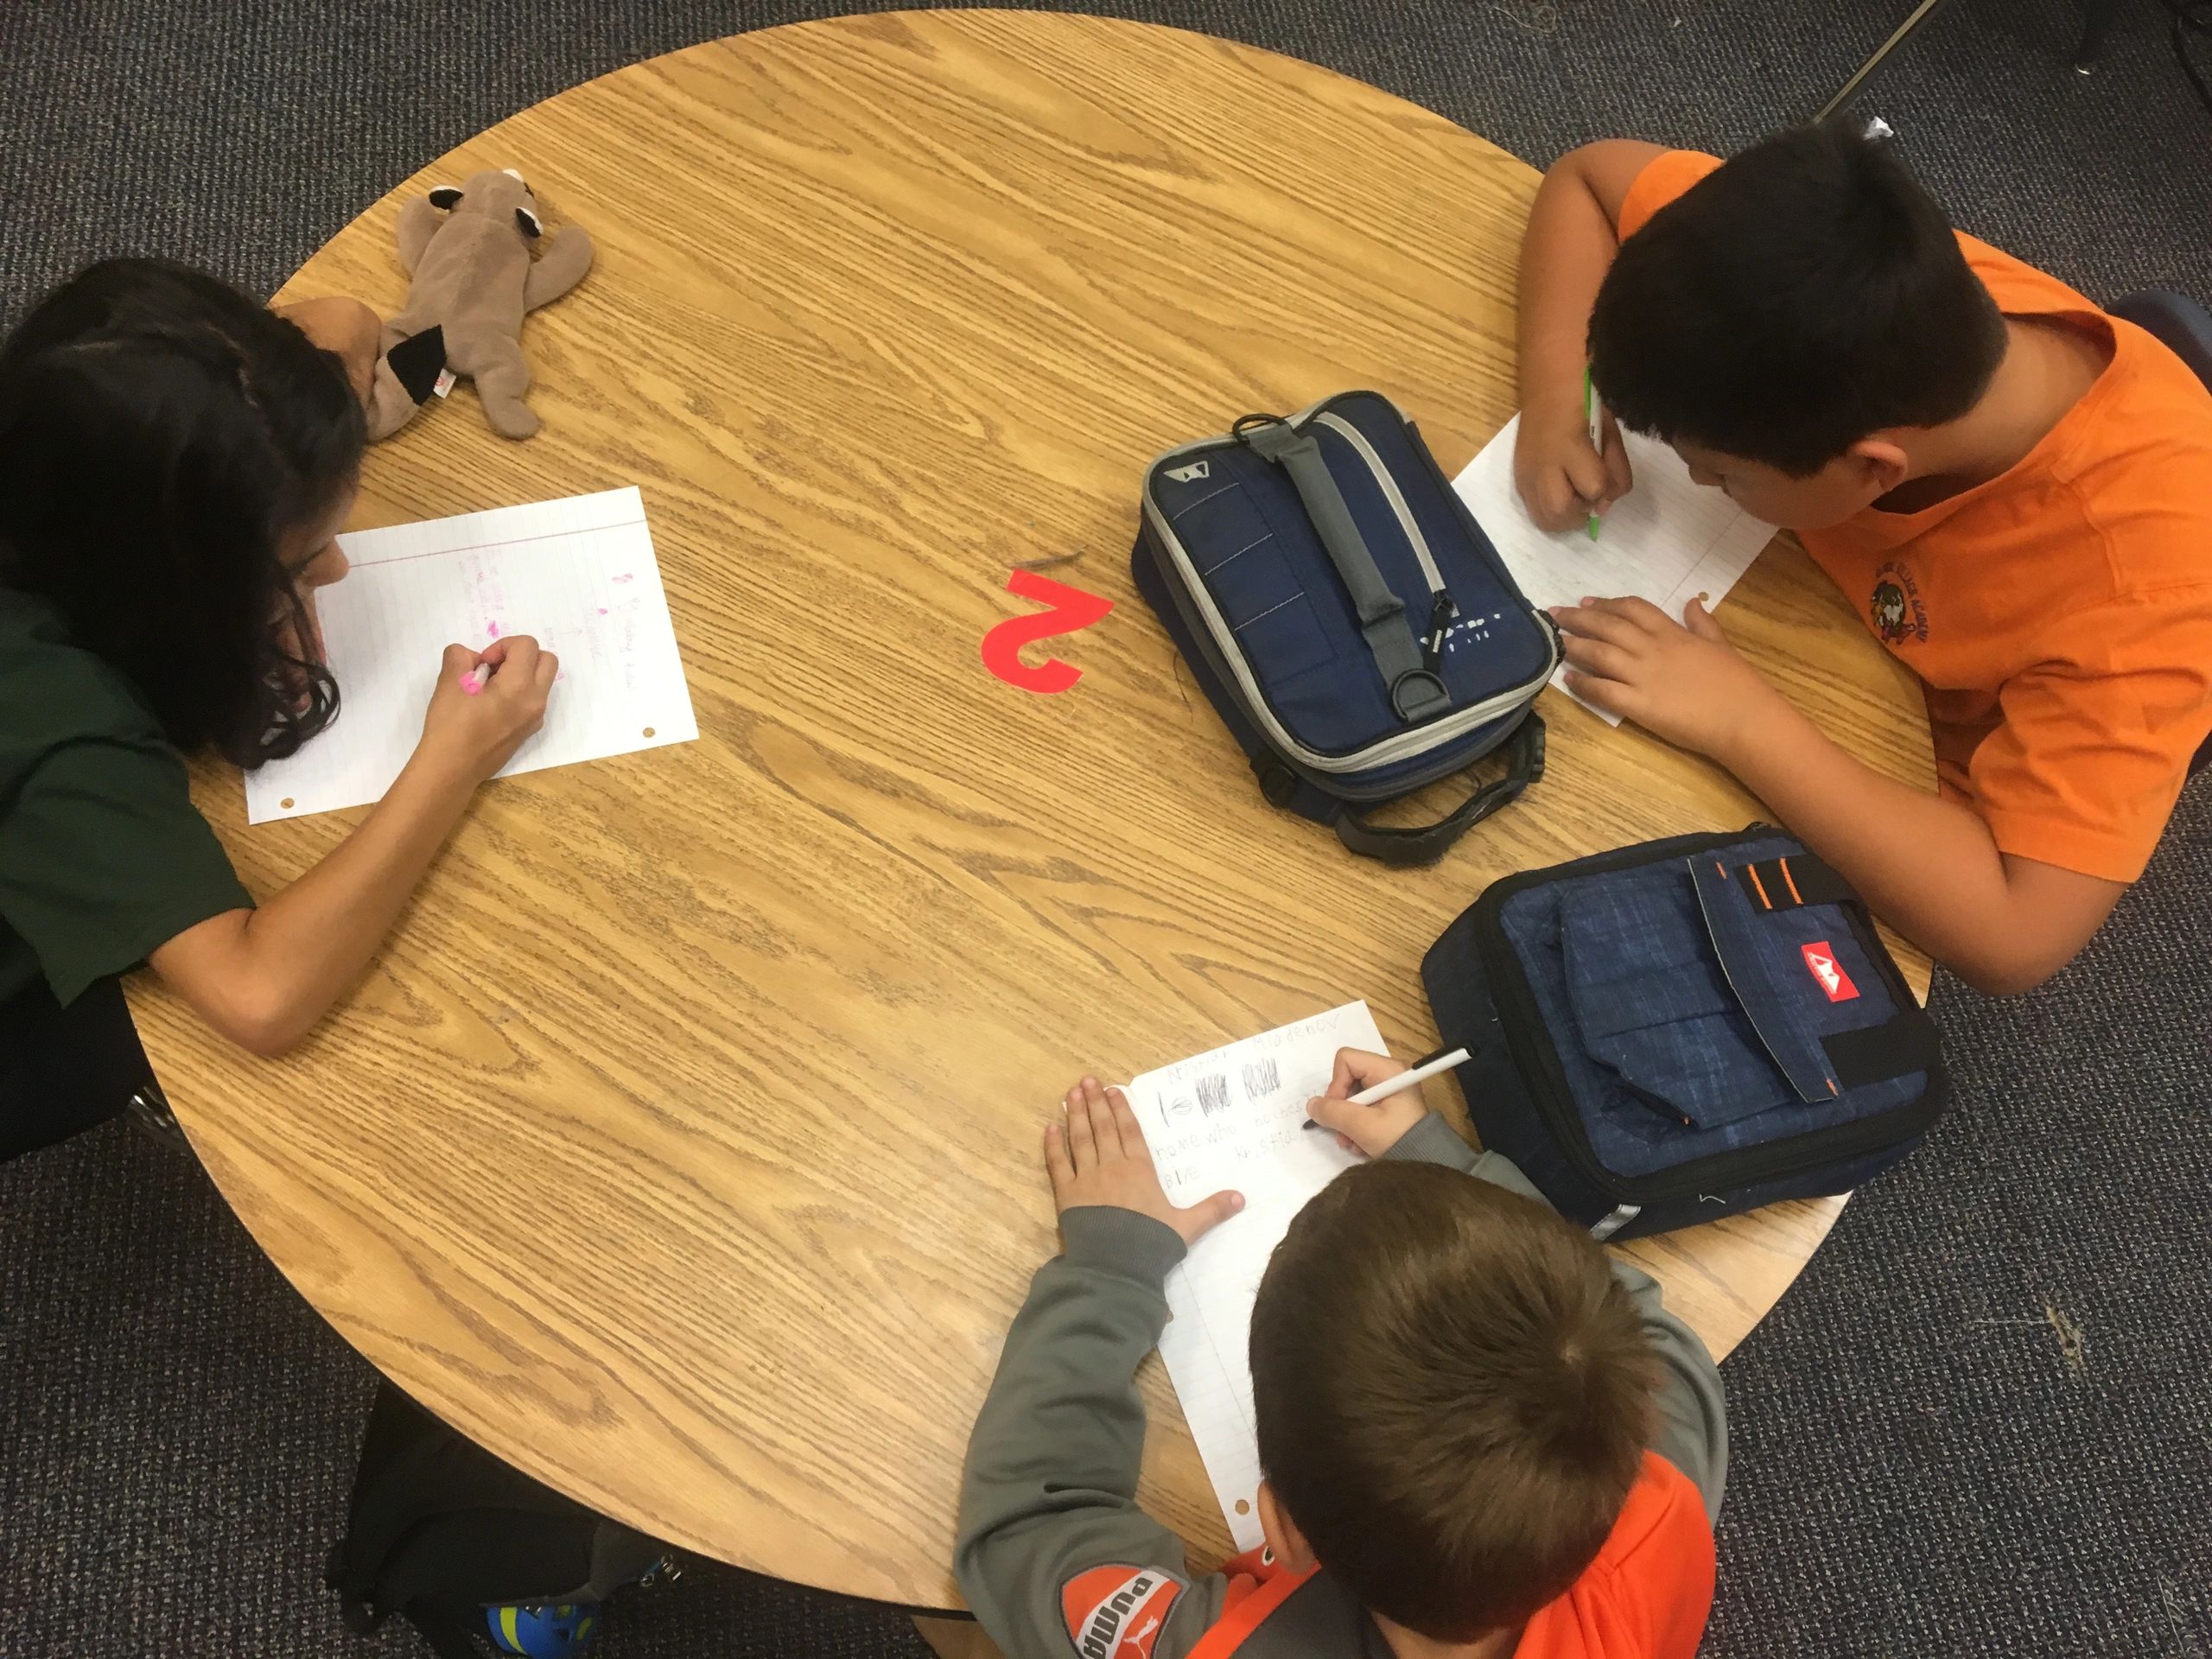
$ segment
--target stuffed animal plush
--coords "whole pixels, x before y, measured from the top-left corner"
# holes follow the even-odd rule
[[[499,435],[521,440],[538,430],[539,419],[524,399],[531,375],[518,340],[524,315],[567,292],[587,273],[594,257],[587,232],[573,225],[545,238],[537,198],[518,172],[508,169],[480,172],[461,186],[442,185],[402,208],[397,228],[397,252],[413,279],[406,307],[385,324],[370,402],[369,436],[388,438],[411,420],[447,370],[473,377],[487,423]]]

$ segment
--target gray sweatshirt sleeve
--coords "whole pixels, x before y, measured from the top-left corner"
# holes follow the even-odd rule
[[[1126,1640],[1158,1659],[1182,1659],[1222,1613],[1227,1583],[1219,1574],[1192,1581],[1178,1535],[1142,1513],[1135,1500],[1146,1421],[1134,1374],[1166,1323],[1163,1278],[1185,1255],[1181,1239],[1162,1223],[1123,1209],[1083,1206],[1062,1215],[1065,1253],[1040,1268],[1006,1339],[995,1376],[971,1434],[963,1476],[955,1563],[961,1590],[984,1629],[1011,1659],[1052,1659],[1118,1651]]]
[[[1652,1447],[1700,1488],[1710,1519],[1717,1521],[1726,1482],[1729,1445],[1723,1392],[1719,1371],[1701,1338],[1663,1306],[1661,1287],[1650,1275],[1610,1251],[1612,1271],[1635,1304],[1662,1372],[1657,1399],[1658,1425]],[[1495,1152],[1477,1153],[1433,1111],[1400,1139],[1385,1156],[1446,1164],[1542,1203],[1548,1203],[1513,1162]]]

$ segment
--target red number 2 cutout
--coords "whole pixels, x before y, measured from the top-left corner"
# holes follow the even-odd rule
[[[981,642],[981,656],[988,671],[1003,682],[1030,692],[1052,694],[1067,690],[1078,682],[1083,671],[1054,657],[1034,667],[1022,662],[1021,648],[1040,639],[1076,632],[1098,622],[1112,610],[1114,602],[1018,568],[1008,577],[1006,589],[1021,598],[1046,604],[1048,610],[1012,618],[989,629]]]

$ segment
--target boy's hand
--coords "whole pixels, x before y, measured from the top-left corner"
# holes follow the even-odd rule
[[[1585,597],[1578,607],[1554,607],[1548,612],[1566,636],[1567,685],[1597,708],[1631,719],[1658,737],[1725,761],[1740,733],[1777,696],[1768,683],[1730,645],[1701,602],[1694,598],[1686,608],[1684,623],[1675,623],[1656,606],[1641,598],[1598,599]]]
[[[1051,1123],[1045,1131],[1045,1154],[1058,1212],[1087,1205],[1122,1208],[1157,1219],[1176,1231],[1187,1246],[1243,1208],[1243,1195],[1232,1191],[1220,1192],[1185,1209],[1173,1205],[1165,1194],[1140,1125],[1121,1090],[1104,1090],[1095,1077],[1086,1077],[1069,1090],[1064,1101],[1066,1124]]]
[[[1427,1115],[1427,1109],[1418,1084],[1370,1106],[1352,1105],[1348,1096],[1403,1073],[1409,1067],[1393,1058],[1351,1048],[1338,1050],[1327,1095],[1308,1101],[1307,1116],[1315,1122],[1336,1131],[1340,1144],[1374,1158],[1382,1155]]]
[[[1514,457],[1514,479],[1531,518],[1543,530],[1556,531],[1581,527],[1592,512],[1602,513],[1633,487],[1632,472],[1620,435],[1609,412],[1600,411],[1605,445],[1602,454],[1590,444],[1586,417],[1579,401],[1551,412],[1532,407],[1522,410]]]

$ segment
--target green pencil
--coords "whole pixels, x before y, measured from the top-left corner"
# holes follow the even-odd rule
[[[1594,385],[1590,370],[1586,366],[1585,384],[1586,399],[1586,414],[1588,424],[1588,435],[1592,447],[1603,460],[1603,436],[1600,407],[1594,391]],[[1586,530],[1589,538],[1594,541],[1599,538],[1601,524],[1600,515],[1593,511],[1588,517]]]

